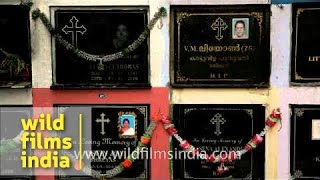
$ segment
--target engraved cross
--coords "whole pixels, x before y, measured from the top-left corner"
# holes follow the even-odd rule
[[[105,121],[106,123],[110,123],[110,119],[109,118],[105,119],[104,120],[105,115],[103,112],[101,115],[100,113],[101,119],[96,119],[97,124],[98,123],[101,123],[101,132],[100,132],[103,136],[106,132],[105,131],[104,125]]]
[[[228,26],[223,20],[224,19],[221,19],[220,17],[216,19],[211,26],[211,28],[215,31],[217,31],[217,35],[215,37],[219,42],[222,38],[223,40],[222,30],[226,30]]]
[[[211,123],[216,125],[216,128],[214,133],[218,136],[221,134],[223,133],[220,131],[221,124],[223,124],[227,121],[222,117],[222,115],[218,113],[210,120]]]
[[[74,16],[69,20],[71,24],[71,26],[65,25],[62,29],[62,31],[66,34],[67,34],[71,33],[72,35],[72,43],[76,48],[77,46],[78,33],[81,33],[83,35],[87,30],[83,25],[79,26],[78,25],[79,20]]]

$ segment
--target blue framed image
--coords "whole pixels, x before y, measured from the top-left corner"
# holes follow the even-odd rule
[[[135,131],[136,127],[135,116],[133,115],[121,115],[120,120],[120,128],[119,132],[121,136],[135,136]]]

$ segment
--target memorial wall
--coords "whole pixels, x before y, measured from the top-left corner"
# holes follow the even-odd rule
[[[320,159],[320,64],[319,35],[320,1],[252,0],[221,0],[217,1],[157,0],[117,1],[45,0],[4,0],[0,6],[0,179],[56,180],[61,179],[153,179],[250,179],[254,180],[273,179],[319,179]],[[46,141],[48,149],[42,146]],[[80,154],[91,152],[88,156]]]

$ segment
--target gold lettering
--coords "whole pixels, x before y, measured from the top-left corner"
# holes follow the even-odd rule
[[[235,51],[239,52],[240,50],[240,44],[237,44],[236,48],[235,46]]]
[[[227,65],[221,64],[215,63],[217,64],[210,64],[209,67],[212,68],[223,68]]]
[[[214,62],[218,61],[217,60],[217,58],[213,56],[193,56],[189,58],[190,60],[190,61],[205,62],[209,61]]]
[[[210,76],[211,79],[216,79],[216,75],[213,73],[211,73]]]
[[[227,46],[223,46],[223,51],[227,51],[227,49],[228,51]]]
[[[196,52],[197,52],[197,47],[195,46],[190,46],[191,51]]]
[[[320,61],[320,56],[309,56],[308,59],[309,62],[316,62]]]
[[[239,52],[241,50],[240,45],[241,44],[238,44],[234,46],[218,46],[206,44],[202,44],[204,45],[196,46],[184,46],[185,51],[190,52],[190,51],[197,52],[203,52],[207,53],[216,52]],[[252,51],[254,50],[254,46],[242,46],[242,51],[248,51],[248,48],[251,52]]]
[[[211,73],[210,76],[211,79],[224,79],[228,77],[228,74],[226,73]]]
[[[206,44],[204,46],[206,52],[208,52],[209,46],[210,45]]]
[[[184,50],[188,52],[198,52],[197,47],[198,46],[192,45],[194,46],[191,45],[189,46],[184,46]],[[200,49],[200,47],[198,48]],[[200,51],[201,50],[199,50],[199,51]]]

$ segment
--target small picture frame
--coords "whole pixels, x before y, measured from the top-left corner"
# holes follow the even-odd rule
[[[249,18],[233,18],[232,21],[232,39],[249,39]]]
[[[122,138],[136,138],[136,119],[134,115],[128,114],[124,114],[119,116],[119,137]]]
[[[312,140],[320,140],[320,119],[315,119],[313,120],[312,121]]]

